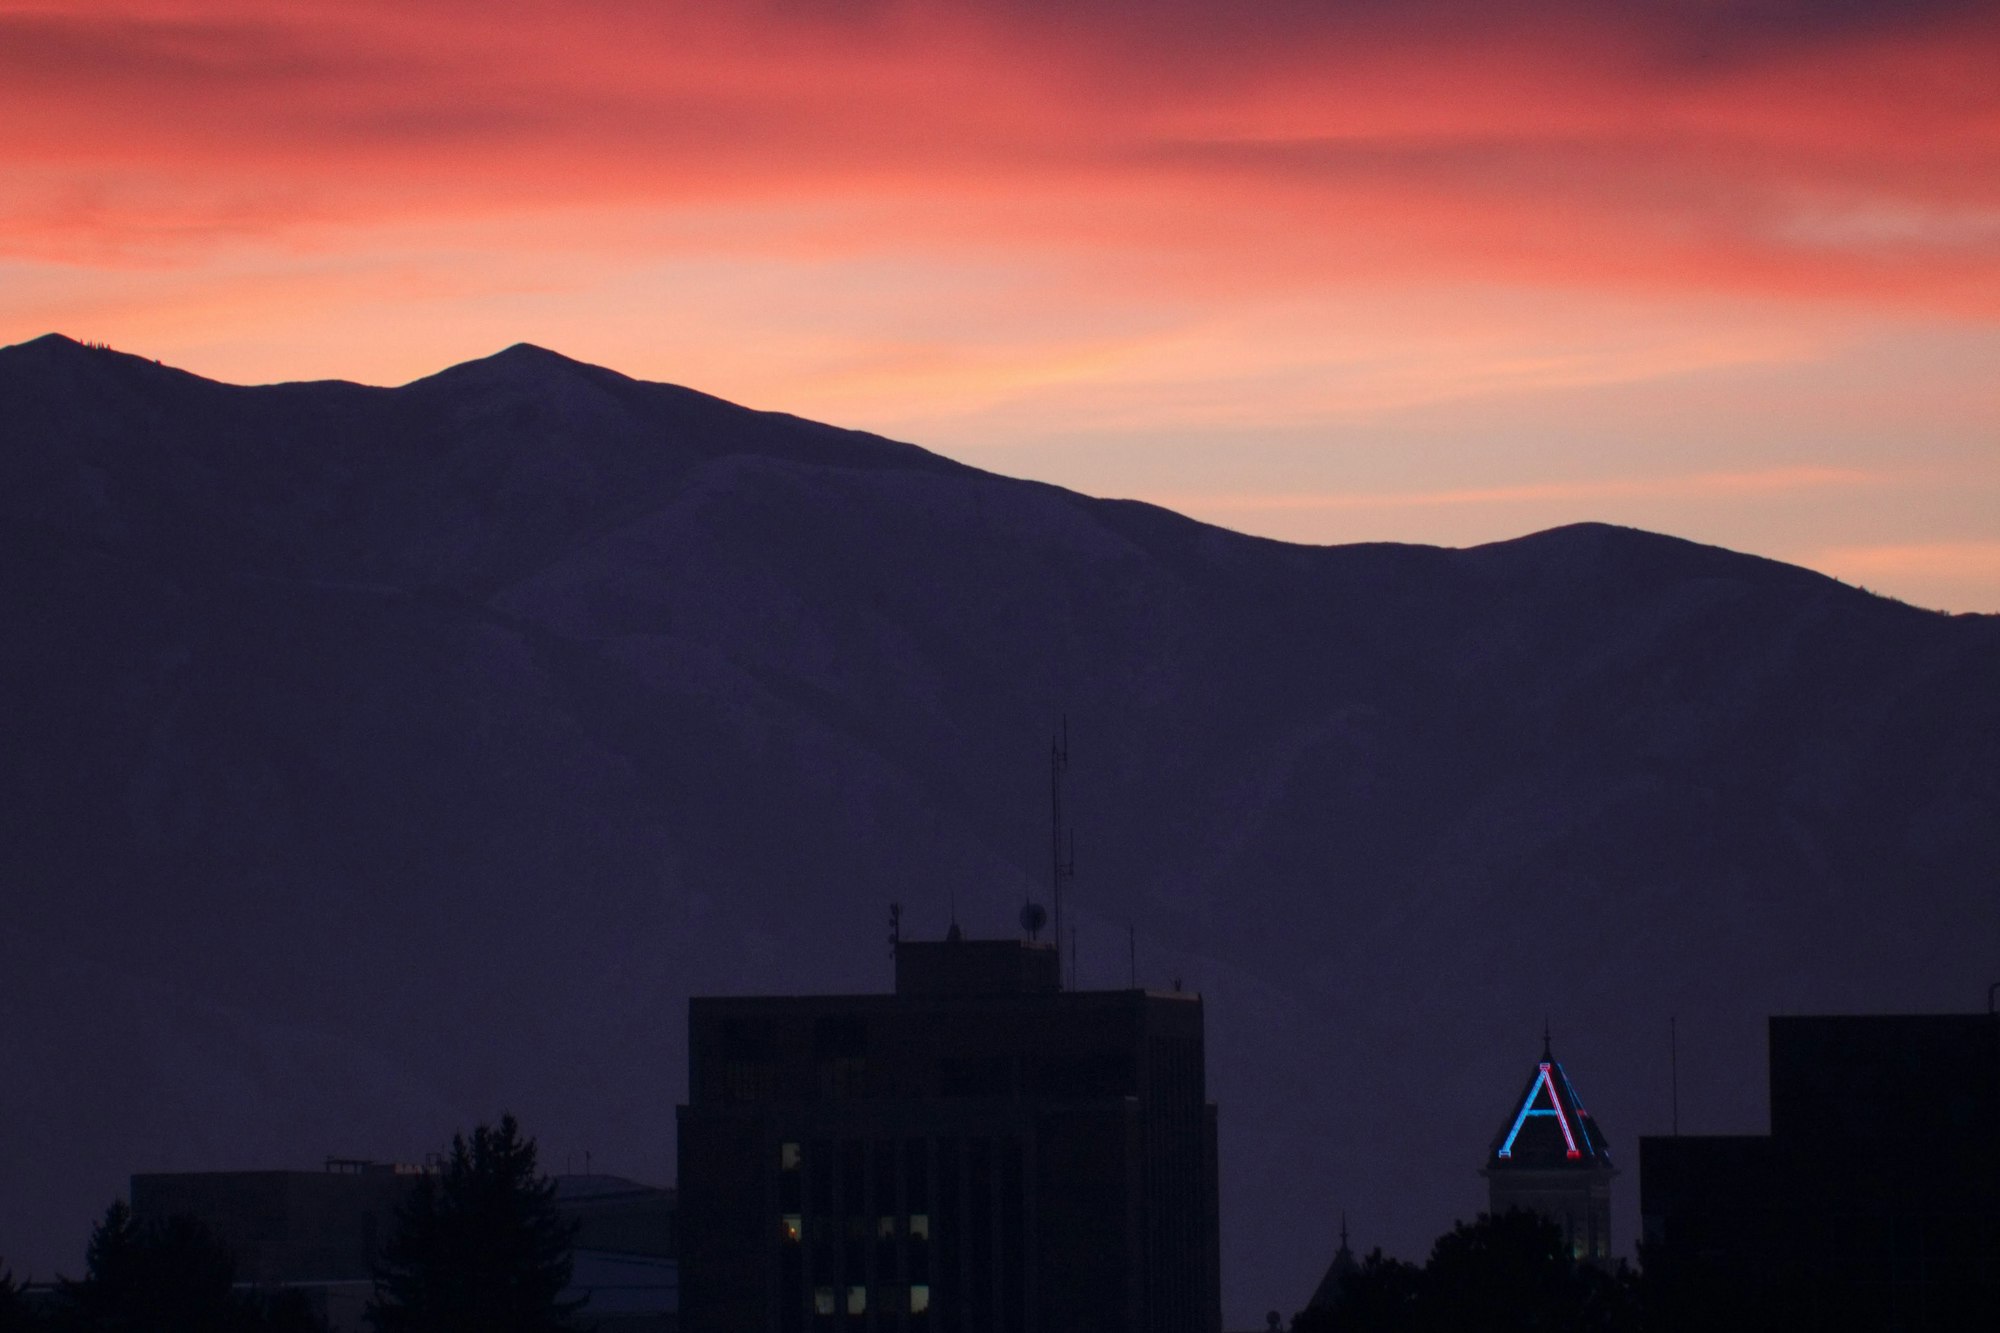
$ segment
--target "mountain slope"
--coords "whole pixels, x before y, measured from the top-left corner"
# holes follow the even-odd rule
[[[558,1164],[570,1152],[639,1178],[669,1178],[686,994],[885,988],[885,904],[902,900],[911,931],[1001,933],[1046,877],[1048,728],[1068,713],[1078,822],[1077,958],[1085,985],[1125,985],[1129,926],[1144,983],[1194,985],[1209,997],[1211,1093],[1222,1103],[1226,1306],[1233,1322],[1304,1301],[1346,1207],[1360,1240],[1410,1252],[1484,1201],[1478,1161],[1549,1015],[1564,1062],[1622,1158],[1620,1244],[1633,1238],[1637,1135],[1666,1128],[1666,1018],[1680,1016],[1683,1127],[1702,1132],[1761,1128],[1765,1012],[1967,1007],[1998,968],[2000,620],[1919,612],[1782,564],[1590,524],[1474,549],[1286,546],[962,467],[913,447],[742,408],[520,347],[395,390],[333,384],[229,388],[122,355],[47,339],[0,351],[0,701],[1,1021],[30,1077],[1,1083],[0,1251],[18,1266],[77,1265],[87,1220],[131,1170],[302,1164],[329,1153],[411,1157],[470,1119],[515,1109]]]

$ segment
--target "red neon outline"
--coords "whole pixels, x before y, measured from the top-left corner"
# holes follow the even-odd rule
[[[1543,1062],[1540,1066],[1540,1085],[1547,1087],[1552,1105],[1566,1142],[1568,1158],[1574,1159],[1580,1156],[1574,1136],[1561,1107],[1560,1101],[1550,1073],[1550,1065]]]

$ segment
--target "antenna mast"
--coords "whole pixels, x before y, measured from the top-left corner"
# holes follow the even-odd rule
[[[1061,985],[1062,967],[1061,953],[1063,938],[1063,885],[1074,875],[1074,838],[1066,823],[1065,800],[1065,781],[1068,764],[1067,718],[1064,714],[1058,732],[1052,739],[1050,754],[1051,795],[1052,807],[1051,878],[1054,936],[1057,947],[1058,977]]]
[[[1677,1016],[1670,1016],[1670,1045],[1671,1115],[1672,1134],[1678,1138],[1678,1073],[1677,1050]]]

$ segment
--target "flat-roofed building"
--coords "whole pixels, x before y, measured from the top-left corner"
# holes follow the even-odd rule
[[[1764,1318],[1787,1327],[1936,1330],[2000,1328],[2000,1016],[1951,1014],[1772,1017],[1769,1021],[1770,1135],[1650,1137],[1640,1140],[1640,1191],[1648,1273],[1691,1309],[1730,1307],[1748,1324]]]
[[[328,1159],[324,1170],[263,1170],[138,1174],[130,1178],[131,1205],[135,1219],[143,1223],[183,1215],[197,1218],[235,1256],[238,1281],[263,1287],[308,1280],[369,1280],[381,1247],[395,1230],[397,1212],[423,1171],[411,1165]]]
[[[238,1283],[263,1288],[301,1289],[314,1312],[336,1333],[357,1333],[366,1327],[362,1315],[373,1292],[372,1269],[396,1226],[396,1214],[423,1173],[420,1166],[329,1158],[323,1170],[258,1170],[136,1174],[130,1178],[130,1200],[135,1220],[146,1223],[186,1215],[200,1221],[234,1255]]]
[[[690,1096],[679,1115],[682,1323],[695,1333],[804,1333],[836,1329],[890,1333],[1039,1333],[1091,1329],[1138,1333],[1217,1333],[1220,1323],[1215,1112],[1205,1093],[1202,1001],[1191,993],[1062,991],[1055,947],[1023,940],[968,941],[898,943],[895,994],[693,999],[690,1003]]]
[[[296,1289],[334,1333],[362,1333],[366,1306],[374,1295],[373,1269],[397,1225],[397,1213],[425,1171],[419,1166],[328,1158],[322,1171],[278,1170],[138,1174],[130,1178],[133,1217],[142,1223],[189,1215],[203,1224],[235,1256],[238,1282],[248,1287]],[[670,1333],[675,1326],[679,1278],[674,1254],[675,1192],[610,1175],[555,1176],[555,1209],[576,1226],[571,1283],[563,1299],[586,1299],[585,1321],[605,1333]]]

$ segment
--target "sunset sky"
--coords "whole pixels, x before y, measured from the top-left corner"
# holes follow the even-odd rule
[[[396,384],[524,340],[639,376],[910,440],[965,461],[1293,540],[1475,543],[1587,518],[1627,523],[1795,561],[1926,606],[2000,612],[2000,4],[1911,0],[1545,0],[1244,0],[670,3],[657,0],[0,0],[0,344],[59,330],[235,382],[337,377]]]

